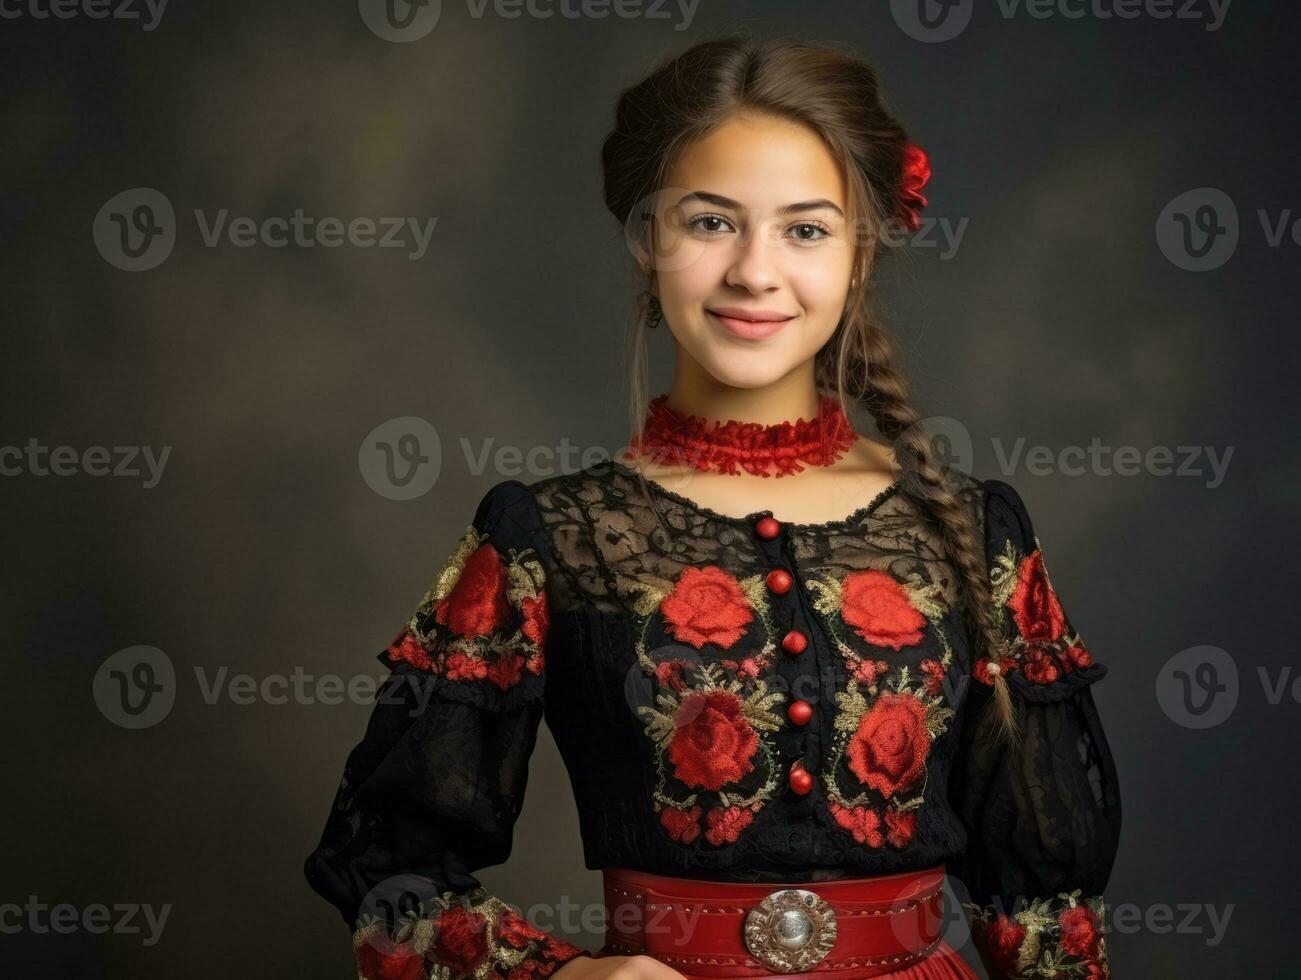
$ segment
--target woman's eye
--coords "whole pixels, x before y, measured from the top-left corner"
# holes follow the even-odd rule
[[[726,230],[727,222],[720,216],[712,214],[702,214],[694,217],[687,222],[687,227],[709,233],[716,233]]]
[[[805,222],[792,226],[796,233],[795,237],[801,241],[813,242],[830,235],[829,230],[818,224],[809,222]]]

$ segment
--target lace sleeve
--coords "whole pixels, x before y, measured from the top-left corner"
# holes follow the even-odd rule
[[[471,872],[506,861],[525,792],[528,765],[543,711],[548,615],[539,517],[530,491],[516,480],[492,487],[403,630],[378,657],[393,671],[381,689],[364,736],[350,754],[318,847],[306,860],[305,873],[312,888],[337,907],[352,931],[360,980],[427,977],[545,976],[586,950],[535,928],[503,901],[487,892]]]
[[[968,833],[967,852],[950,869],[968,888],[974,937],[991,977],[1109,977],[1102,894],[1110,874],[1119,840],[1120,806],[1115,769],[1093,700],[1092,685],[1105,674],[1072,626],[1049,579],[1040,545],[1021,499],[1008,483],[986,480],[985,532],[992,592],[1010,649],[1002,664],[1020,727],[1015,743],[1000,741],[992,729],[995,719],[989,661],[975,663],[971,709],[953,775],[953,800]]]

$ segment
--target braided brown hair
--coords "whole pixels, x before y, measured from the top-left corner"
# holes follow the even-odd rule
[[[652,254],[653,220],[644,205],[658,191],[681,150],[739,112],[750,111],[794,120],[816,131],[839,161],[847,179],[852,225],[880,229],[901,213],[904,201],[901,195],[907,132],[886,105],[876,71],[866,63],[831,46],[788,40],[759,40],[736,36],[700,43],[658,65],[644,80],[624,91],[617,104],[615,125],[602,147],[606,207],[625,225],[625,235]],[[1004,648],[1004,637],[991,600],[983,541],[957,475],[938,460],[918,414],[908,399],[908,384],[895,364],[891,342],[871,308],[870,273],[886,236],[855,236],[855,270],[841,323],[814,360],[819,387],[832,391],[846,408],[849,400],[862,404],[873,417],[882,437],[890,442],[903,477],[903,490],[917,500],[939,530],[947,557],[959,573],[961,597],[973,650],[981,650],[996,665]],[[646,303],[631,338],[631,431],[636,431],[648,413],[645,367]],[[1005,677],[993,666],[996,731],[1010,738],[1017,724]]]

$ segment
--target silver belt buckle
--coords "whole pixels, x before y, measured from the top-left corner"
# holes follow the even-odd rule
[[[803,889],[782,889],[771,893],[758,902],[746,915],[743,930],[744,945],[757,959],[778,973],[792,973],[806,971],[822,961],[834,946],[836,935],[836,922],[834,909],[816,893]]]

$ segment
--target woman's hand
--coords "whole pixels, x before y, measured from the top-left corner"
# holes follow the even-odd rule
[[[576,956],[561,966],[551,975],[554,980],[686,980],[682,974],[649,955],[618,956],[612,955],[602,957]]]

